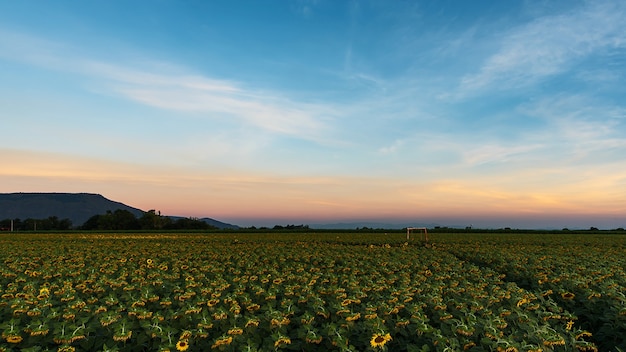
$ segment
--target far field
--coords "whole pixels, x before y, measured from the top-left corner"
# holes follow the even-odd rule
[[[0,351],[272,351],[277,350],[320,351],[626,351],[626,236],[617,234],[439,234],[431,234],[427,245],[416,232],[408,242],[404,233],[322,232],[215,233],[197,234],[92,234],[0,234]]]

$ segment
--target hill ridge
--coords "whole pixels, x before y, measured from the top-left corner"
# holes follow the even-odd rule
[[[55,216],[61,219],[69,219],[74,227],[81,226],[92,216],[104,214],[108,211],[114,212],[119,209],[128,211],[137,217],[141,217],[146,211],[107,198],[100,194],[83,192],[77,193],[55,192],[17,192],[13,193],[0,193],[0,220],[7,219],[42,219]],[[238,226],[225,223],[204,216],[201,220],[219,228],[238,228]]]

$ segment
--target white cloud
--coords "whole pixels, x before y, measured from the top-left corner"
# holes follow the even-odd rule
[[[333,117],[335,112],[332,107],[298,102],[283,96],[279,93],[244,87],[240,84],[226,80],[214,79],[198,75],[158,73],[133,69],[106,64],[89,64],[89,74],[97,74],[113,82],[112,89],[123,96],[134,101],[157,108],[186,112],[198,113],[207,118],[221,119],[226,118],[253,125],[262,130],[323,143],[328,140],[325,136],[329,128],[328,123]]]
[[[378,153],[383,155],[392,154],[396,153],[400,147],[401,148],[406,142],[406,140],[402,139],[398,139],[393,141],[390,145],[379,148]]]
[[[626,143],[621,132],[626,122],[626,108],[582,95],[575,95],[567,96],[563,95],[543,99],[520,107],[520,112],[527,115],[543,119],[548,126],[543,130],[537,131],[534,140],[544,140],[546,144],[544,155],[552,155],[552,160],[557,160],[561,163],[573,163],[577,165],[607,162],[611,163],[617,160],[622,160],[626,152]]]
[[[207,91],[227,93],[234,93],[242,91],[231,81],[212,79],[198,75],[192,75],[184,73],[158,73],[95,61],[82,60],[82,64],[81,71],[89,74],[103,77],[114,81],[145,86],[174,87],[198,90],[199,91]],[[176,71],[176,68],[169,65],[155,66],[154,62],[150,66],[152,71],[162,70],[171,71]]]
[[[571,12],[539,18],[525,25],[514,28],[502,37],[499,50],[488,58],[477,73],[464,76],[461,81],[459,94],[463,96],[479,90],[495,87],[499,89],[522,87],[549,76],[557,75],[570,69],[573,63],[599,50],[606,49],[621,48],[626,45],[626,7],[623,2],[598,2],[589,3]]]
[[[235,92],[218,90],[208,90],[171,86],[156,87],[142,84],[134,87],[117,87],[117,91],[129,99],[154,107],[173,110],[199,113],[209,118],[235,118],[244,123],[251,124],[263,130],[280,133],[311,140],[322,141],[322,131],[326,128],[324,120],[328,118],[331,111],[318,106],[309,106],[292,102],[286,99],[282,103],[278,102],[279,98],[258,96],[252,97],[244,91]]]
[[[63,72],[73,73],[91,79],[96,78],[97,90],[109,90],[125,98],[142,104],[161,109],[196,113],[207,119],[232,119],[237,122],[254,126],[261,131],[280,134],[321,143],[331,143],[328,134],[330,129],[329,122],[335,117],[336,111],[332,106],[300,102],[292,99],[282,93],[269,91],[258,88],[246,87],[241,83],[223,79],[217,79],[198,74],[192,74],[187,70],[165,63],[156,62],[127,64],[115,64],[79,55],[65,45],[59,44],[27,35],[0,30],[0,57]],[[143,68],[134,68],[140,64]]]
[[[465,162],[471,166],[479,165],[489,163],[502,163],[514,160],[540,149],[544,146],[540,144],[526,145],[514,145],[510,146],[497,144],[489,144],[487,145],[480,145],[475,147],[471,147],[463,152],[463,158]]]
[[[561,95],[543,99],[520,107],[520,112],[544,119],[562,136],[574,142],[583,140],[619,137],[616,127],[626,122],[626,108],[618,106],[583,95]]]
[[[315,7],[319,4],[319,0],[297,0],[297,1],[291,3],[292,8],[296,13],[300,14],[305,17],[309,17],[313,15]]]

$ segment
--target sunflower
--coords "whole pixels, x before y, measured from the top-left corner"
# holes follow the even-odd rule
[[[226,345],[230,345],[234,339],[230,336],[227,337],[224,337],[218,338],[215,342],[211,347],[213,349],[218,348],[219,346]]]
[[[15,344],[20,343],[23,339],[21,336],[17,335],[10,335],[6,337],[6,341],[9,343],[11,343]]]
[[[554,338],[556,339],[548,340],[544,341],[543,344],[547,346],[564,345],[565,345],[565,342],[563,338]]]
[[[189,347],[188,341],[185,339],[183,340],[179,340],[176,345],[177,352],[178,351],[186,351]]]
[[[575,296],[576,295],[570,292],[565,292],[561,294],[561,296],[563,299],[570,300],[574,299]]]
[[[214,320],[224,320],[228,318],[228,314],[224,312],[216,312],[218,313],[214,313],[213,316]]]
[[[34,330],[30,332],[30,336],[44,336],[48,334],[49,330],[49,329],[42,328],[38,330]]]
[[[146,262],[148,265],[152,265],[153,264],[153,260],[151,259],[147,259]]]
[[[208,322],[201,322],[197,324],[197,327],[201,329],[211,329],[213,326],[213,324]]]
[[[279,346],[291,344],[291,341],[289,337],[280,336],[275,342],[274,345],[274,347],[279,347]]]
[[[400,319],[400,320],[395,323],[396,327],[405,327],[410,323],[409,320],[407,320],[403,318]]]
[[[350,322],[358,320],[361,316],[361,314],[357,312],[356,314],[346,317],[346,321]]]
[[[246,307],[246,308],[249,312],[253,312],[259,309],[260,309],[260,305],[256,304],[253,304]]]
[[[370,341],[371,348],[372,347],[384,347],[386,343],[392,339],[389,333],[388,333],[384,335],[378,334],[374,334]]]
[[[257,327],[259,324],[259,320],[253,319],[248,319],[248,320],[245,325],[246,328],[251,327]]]
[[[475,344],[477,343],[472,342],[468,343],[463,346],[463,350],[465,351],[470,349],[475,346],[477,345]]]
[[[243,329],[235,327],[236,328],[230,329],[228,330],[227,334],[230,335],[239,335],[243,334]]]
[[[129,331],[125,333],[122,330],[122,332],[115,333],[113,337],[114,341],[120,341],[125,342],[130,339],[132,335],[132,331]]]

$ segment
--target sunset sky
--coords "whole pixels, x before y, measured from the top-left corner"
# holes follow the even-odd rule
[[[626,1],[344,1],[340,0],[196,1],[43,1],[0,1],[0,192],[92,192],[143,210],[156,209],[167,215],[207,217],[243,226],[376,221],[391,223],[435,223],[445,226],[552,228],[626,227]]]

